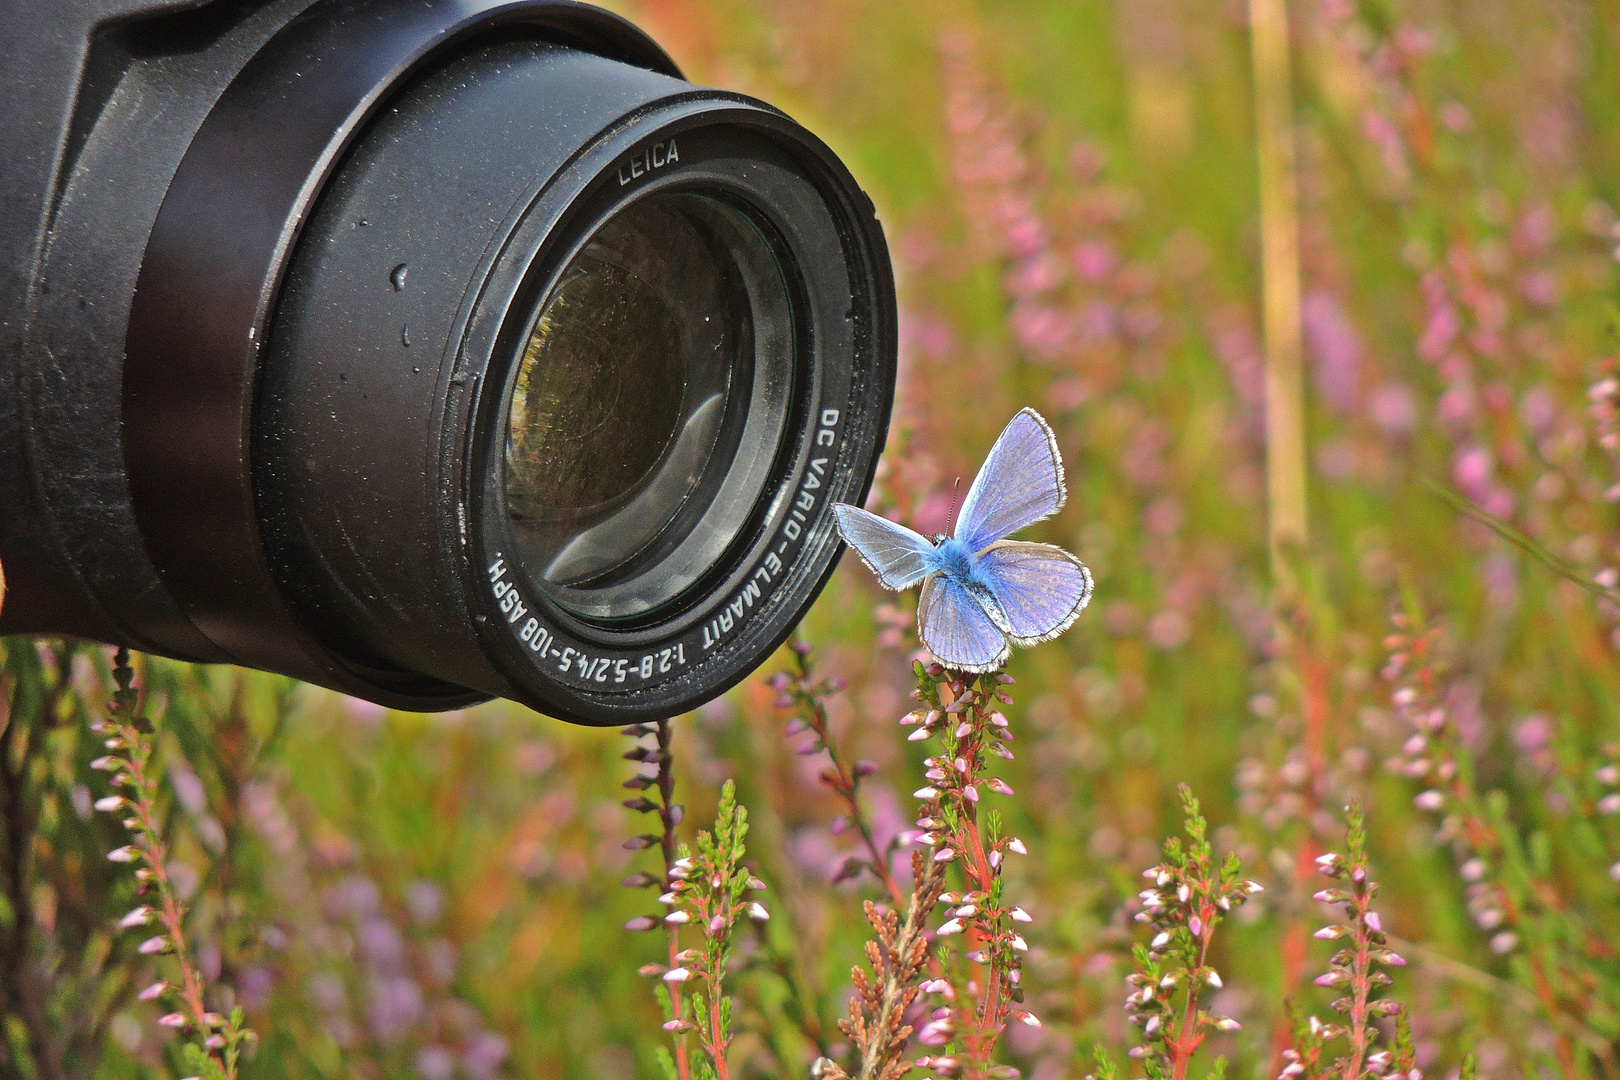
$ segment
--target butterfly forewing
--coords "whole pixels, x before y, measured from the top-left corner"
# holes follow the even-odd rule
[[[1021,647],[1053,639],[1071,626],[1089,601],[1094,586],[1091,574],[1078,558],[1053,545],[1003,540],[991,544],[979,557],[979,577],[986,582],[997,606],[986,606],[987,616],[997,623]]]
[[[1053,430],[1034,410],[1026,408],[1016,415],[995,443],[963,502],[954,535],[975,551],[1054,513],[1062,506],[1066,496],[1061,459]]]
[[[892,590],[908,588],[922,579],[932,568],[931,557],[935,547],[928,539],[907,528],[859,508],[844,504],[834,504],[834,508],[840,533],[878,578],[884,586]]]
[[[1010,655],[1010,648],[1005,635],[990,619],[981,603],[960,583],[943,575],[934,575],[924,582],[918,609],[919,634],[923,643],[940,663],[951,669],[966,672],[988,672],[1000,667]]]

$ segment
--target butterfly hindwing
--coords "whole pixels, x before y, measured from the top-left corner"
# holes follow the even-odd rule
[[[933,569],[932,560],[934,546],[928,539],[905,527],[857,507],[836,503],[833,507],[841,534],[886,588],[893,590],[908,588],[924,578]]]
[[[1025,408],[1012,419],[996,441],[963,501],[955,535],[976,551],[1058,511],[1066,497],[1062,465],[1055,435],[1044,419],[1032,409]]]
[[[987,596],[982,603],[961,583],[941,573],[927,577],[923,585],[918,610],[919,635],[923,643],[942,665],[957,671],[976,673],[992,671],[1004,664],[1011,653],[1006,637],[985,612],[995,601]]]
[[[1047,544],[999,540],[979,553],[976,576],[984,582],[996,604],[986,606],[986,614],[1020,647],[1053,639],[1071,626],[1092,597],[1093,577],[1080,560],[1063,549]]]

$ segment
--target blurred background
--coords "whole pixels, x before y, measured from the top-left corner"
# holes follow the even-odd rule
[[[1082,1076],[1093,1044],[1130,1045],[1123,1007],[1139,875],[1178,824],[1176,784],[1202,796],[1218,850],[1233,849],[1267,889],[1219,938],[1220,1011],[1245,1025],[1201,1054],[1196,1076],[1224,1053],[1232,1077],[1276,1076],[1288,999],[1327,1016],[1313,856],[1343,841],[1344,802],[1365,799],[1384,922],[1409,962],[1390,994],[1410,1004],[1420,1064],[1447,1077],[1470,1049],[1484,1077],[1620,1075],[1620,810],[1616,483],[1616,206],[1620,206],[1620,4],[1612,0],[1294,0],[1290,5],[1310,536],[1285,566],[1296,587],[1274,595],[1268,558],[1259,174],[1247,4],[1230,0],[625,0],[612,6],[650,31],[694,78],[779,105],[828,141],[878,203],[900,276],[903,374],[891,441],[871,506],[926,533],[943,530],[952,494],[1017,408],[1033,404],[1058,430],[1072,496],[1060,515],[1029,533],[1078,552],[1098,579],[1094,604],[1064,639],[1015,656],[1017,749],[1002,812],[1033,853],[1009,870],[1010,887],[1035,917],[1025,986],[1044,1027],[1009,1032],[1002,1058],[1038,1080]],[[664,937],[622,929],[656,905],[618,881],[655,861],[622,845],[646,823],[622,808],[625,736],[566,726],[502,704],[435,716],[402,715],[267,676],[138,661],[172,801],[176,880],[191,895],[200,963],[262,1038],[244,1077],[603,1078],[655,1076],[661,1017],[639,965],[660,958]],[[145,1077],[169,1074],[171,1038],[134,994],[158,965],[112,928],[134,888],[100,853],[125,841],[89,804],[105,790],[83,722],[106,708],[108,657],[98,647],[6,642],[4,940],[13,960],[1,1036],[8,1076]],[[720,781],[735,776],[773,919],[742,947],[734,1076],[799,1077],[830,1048],[867,932],[859,902],[878,894],[869,876],[832,883],[853,839],[762,680],[784,660],[675,726],[677,791],[689,832],[711,819]],[[848,558],[802,629],[822,672],[849,680],[829,708],[847,756],[877,764],[862,791],[881,838],[906,828],[922,752],[904,739],[915,596],[887,596]],[[51,1031],[52,1065],[23,1065],[34,1032]]]

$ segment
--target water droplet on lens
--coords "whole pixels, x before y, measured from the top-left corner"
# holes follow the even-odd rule
[[[408,326],[404,326],[402,329],[402,333],[401,338],[403,346],[408,348],[410,345]]]
[[[369,225],[369,220],[364,218],[360,218],[356,224],[360,227],[364,227]]]
[[[408,264],[402,262],[394,267],[389,274],[389,278],[394,290],[397,292],[403,290],[408,272]]]
[[[420,366],[413,366],[412,370],[414,374],[420,374],[421,370]]]

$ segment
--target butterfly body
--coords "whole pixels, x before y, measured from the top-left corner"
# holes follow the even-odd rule
[[[978,556],[963,541],[947,537],[932,538],[935,546],[932,560],[928,560],[931,573],[941,573],[963,582],[972,581],[982,585],[988,584],[980,579]]]
[[[1005,663],[1012,644],[1026,646],[1053,638],[1069,627],[1089,601],[1093,585],[1090,573],[1074,556],[1052,545],[1006,540],[1006,536],[1059,510],[1066,496],[1061,460],[1051,428],[1030,408],[1014,417],[995,444],[968,493],[954,535],[927,537],[854,506],[834,506],[840,532],[887,588],[902,589],[921,582],[923,588],[918,610],[919,637],[945,666],[968,672],[991,671]]]

